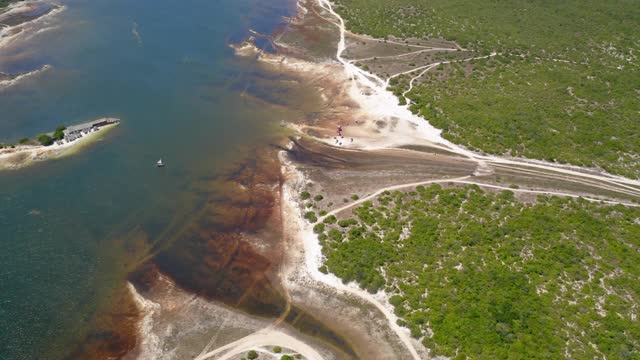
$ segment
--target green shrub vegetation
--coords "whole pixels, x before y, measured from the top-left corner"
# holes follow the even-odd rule
[[[353,219],[343,219],[338,221],[338,225],[343,228],[345,228],[353,225],[357,225],[357,220]]]
[[[327,216],[323,221],[323,223],[328,224],[335,224],[337,222],[337,218],[333,215],[329,215],[331,216]]]
[[[49,136],[45,134],[43,134],[38,137],[38,139],[39,143],[44,146],[48,146],[53,144],[54,140]]]
[[[282,350],[283,349],[279,346],[274,346],[273,349],[274,353],[280,353]]]
[[[475,186],[445,189],[438,185],[416,188],[415,192],[389,192],[356,208],[354,213],[360,221],[346,229],[331,224],[327,237],[321,241],[327,269],[347,282],[354,281],[372,293],[385,288],[401,325],[405,326],[437,355],[475,359],[526,359],[589,358],[640,359],[640,323],[638,319],[640,286],[640,209],[620,205],[610,206],[579,199],[540,196],[535,203],[524,204],[518,201],[512,192],[488,193]]]
[[[359,199],[359,196],[357,194],[353,194],[351,197],[352,201],[353,199],[354,201]]]
[[[309,222],[313,223],[317,222],[317,218],[315,212],[313,211],[309,211],[304,214],[304,218],[308,220]]]
[[[254,350],[250,350],[247,354],[247,358],[251,360],[258,358],[258,353]]]
[[[280,359],[281,360],[293,360],[294,358],[292,356],[288,355],[284,354],[286,355],[282,355]]]
[[[634,1],[620,0],[587,2],[576,0],[540,2],[473,0],[336,0],[336,10],[346,19],[348,29],[382,38],[391,35],[402,38],[428,39],[443,38],[457,42],[470,51],[467,57],[478,57],[496,51],[500,56],[438,66],[440,70],[426,73],[407,96],[412,102],[411,108],[442,130],[445,138],[479,151],[498,154],[506,154],[587,166],[601,167],[610,172],[636,178],[640,177],[640,140],[640,102],[638,98],[640,79],[640,6]],[[391,90],[398,94],[407,89],[410,74],[391,81]]]
[[[312,195],[308,192],[307,191],[303,191],[300,196],[302,200],[306,200],[310,198],[311,196]]]
[[[319,195],[321,194],[317,195],[314,198],[314,200],[318,202],[323,200],[324,199],[323,195]]]
[[[25,143],[29,142],[29,138],[23,137],[25,138],[21,138],[19,141],[20,144],[27,144]]]

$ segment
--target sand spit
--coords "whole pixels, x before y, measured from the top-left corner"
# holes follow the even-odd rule
[[[46,1],[22,1],[9,5],[0,15],[0,23],[5,25],[0,31],[0,48],[18,41],[26,40],[40,33],[44,30],[50,28],[48,26],[52,18],[64,11],[66,7],[62,5]]]
[[[33,145],[16,145],[15,148],[8,148],[0,149],[0,170],[17,170],[45,160],[57,159],[71,155],[97,141],[102,140],[102,136],[118,125],[118,123],[114,124],[108,125],[102,127],[97,131],[91,132],[72,142],[65,142],[59,145],[55,143],[49,146]]]
[[[51,21],[67,8],[65,6],[52,2],[35,0],[37,1],[22,1],[11,4],[4,11],[0,12],[0,49],[15,45],[55,28]],[[15,74],[10,74],[0,73],[0,92],[22,81],[33,77],[46,71],[52,69],[51,65],[46,64],[38,68],[26,72]]]
[[[27,78],[33,77],[46,71],[53,67],[49,65],[45,65],[40,68],[32,71],[14,75],[3,74],[6,78],[0,81],[0,91],[18,83],[19,82]]]

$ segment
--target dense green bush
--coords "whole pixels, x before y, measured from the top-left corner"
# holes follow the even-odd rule
[[[64,130],[67,128],[64,126],[58,126],[55,130],[53,135],[53,139],[56,140],[60,140],[64,138]]]
[[[357,224],[357,220],[353,219],[343,219],[338,221],[338,225],[343,228],[345,228]]]
[[[307,191],[303,191],[300,196],[302,200],[306,200],[310,198],[311,196],[312,195],[308,192]]]
[[[311,211],[309,211],[304,214],[304,218],[308,220],[309,222],[313,223],[317,222],[317,218],[315,212]]]
[[[335,224],[337,222],[337,218],[333,215],[329,215],[331,216],[327,216],[323,221],[323,223],[328,224]]]
[[[38,139],[39,143],[44,146],[49,146],[53,144],[54,140],[49,136],[45,134],[43,134],[38,137]]]

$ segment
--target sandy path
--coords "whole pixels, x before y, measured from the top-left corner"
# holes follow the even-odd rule
[[[465,177],[439,179],[408,183],[381,188],[372,194],[334,210],[319,218],[318,222],[322,222],[326,217],[331,216],[375,198],[386,191],[398,190],[404,188],[437,183],[457,183],[462,184],[477,185],[481,187],[513,191],[514,192],[538,194],[543,195],[551,195],[578,198],[582,198],[589,201],[596,202],[603,202],[608,204],[629,206],[634,207],[640,207],[640,204],[611,200],[606,200],[583,196],[565,192],[561,192],[541,190],[516,189],[508,187],[493,185],[475,181],[469,181],[470,176],[463,176]]]
[[[561,167],[557,165],[541,161],[533,160],[526,161],[522,160],[513,160],[501,158],[493,156],[488,156],[484,157],[479,157],[490,163],[500,164],[503,165],[518,165],[559,172],[564,174],[596,180],[613,184],[632,190],[637,191],[640,186],[640,181],[619,176],[604,174],[602,175],[588,174],[577,170],[584,169],[576,166],[567,166]]]
[[[560,180],[566,182],[573,182],[592,186],[603,190],[607,190],[636,197],[640,197],[640,188],[637,188],[623,184],[620,184],[614,181],[604,181],[582,177],[583,176],[578,177],[568,174],[564,174],[560,175],[535,169],[529,169],[521,167],[499,164],[491,164],[496,168],[509,169],[514,170],[518,173],[523,174],[531,174],[537,177],[545,177],[554,180]]]
[[[498,54],[494,52],[490,54],[485,56],[475,57],[465,59],[457,60],[452,60],[433,63],[415,68],[407,71],[391,75],[385,82],[386,87],[388,87],[390,79],[400,76],[400,75],[409,74],[422,69],[429,68],[443,64],[455,63],[460,62],[470,62],[468,61],[483,59],[495,56]],[[421,76],[424,72],[419,75],[413,78],[412,77],[412,81],[416,79]]]
[[[393,59],[422,53],[432,51],[459,51],[458,49],[450,48],[437,48],[434,47],[421,50],[410,52],[405,53],[397,55],[379,56],[375,56],[366,58],[356,59],[349,59],[348,61],[352,63],[356,62],[367,61],[377,59]]]
[[[421,185],[425,185],[434,183],[449,182],[458,182],[471,177],[469,176],[462,176],[464,177],[452,178],[438,179],[425,181],[415,182],[403,184],[390,186],[379,189],[373,193],[365,197],[359,199],[351,203],[331,211],[324,216],[319,218],[318,222],[322,222],[326,217],[333,215],[345,210],[363,203],[372,199],[378,196],[386,191],[391,191],[400,189],[408,187],[412,187]]]
[[[333,10],[329,1],[325,0],[319,0],[321,7],[328,11],[337,18],[339,19],[341,28],[344,30],[344,33],[348,33],[348,35],[354,37],[371,41],[385,41],[383,40],[374,38],[370,36],[357,34],[346,30],[343,19]],[[386,43],[399,45],[418,48],[428,49],[429,46],[410,44],[390,40],[386,40]],[[323,4],[327,5],[331,8],[324,7]]]
[[[195,358],[195,360],[202,360],[209,359],[223,352],[226,352],[215,360],[226,360],[236,355],[241,354],[258,347],[277,345],[291,349],[303,355],[306,359],[313,360],[323,360],[322,356],[310,346],[299,340],[289,335],[271,328],[267,328],[240,339]]]
[[[402,93],[402,97],[406,99],[405,100],[407,104],[411,103],[411,100],[405,96],[413,89],[413,87],[414,81],[422,76],[427,72],[436,66],[438,65],[434,64],[426,68],[416,76],[412,78],[411,79],[409,83],[409,88],[405,91]]]
[[[477,185],[481,187],[505,190],[508,190],[514,192],[527,193],[545,195],[560,196],[564,197],[581,198],[593,202],[600,202],[613,205],[623,205],[631,207],[640,207],[640,204],[626,202],[614,200],[607,200],[563,192],[560,192],[541,190],[515,189],[513,188],[501,186],[482,183],[480,182],[470,181],[456,180],[458,181],[451,181],[455,183]]]

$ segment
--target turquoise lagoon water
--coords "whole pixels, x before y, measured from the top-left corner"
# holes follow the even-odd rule
[[[100,302],[116,286],[122,286],[124,266],[116,240],[140,227],[153,234],[198,206],[198,197],[185,194],[197,179],[215,176],[225,165],[242,155],[251,144],[267,143],[279,133],[278,119],[299,116],[303,111],[294,104],[304,101],[304,91],[285,87],[275,89],[279,77],[260,72],[252,59],[236,59],[227,44],[246,37],[249,27],[268,34],[283,23],[283,18],[296,9],[293,0],[192,0],[182,1],[156,0],[65,0],[66,10],[46,24],[53,29],[0,50],[0,72],[27,72],[49,63],[51,69],[0,92],[0,141],[5,142],[45,132],[60,124],[71,124],[108,116],[121,118],[123,122],[91,147],[71,157],[46,162],[18,171],[0,172],[0,359],[54,359],[79,336]],[[162,170],[152,166],[160,156],[168,165]]]

